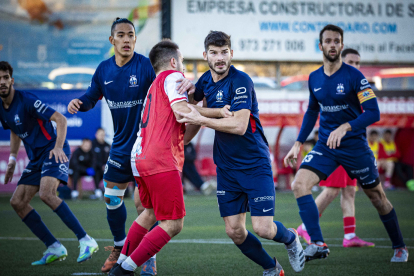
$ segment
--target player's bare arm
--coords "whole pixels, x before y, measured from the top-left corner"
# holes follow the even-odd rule
[[[340,146],[341,140],[346,134],[348,131],[352,131],[351,125],[348,123],[344,123],[335,130],[331,132],[329,137],[327,141],[327,145],[330,149],[334,149]]]
[[[177,90],[179,94],[182,94],[187,91],[188,93],[188,95],[194,94],[195,90],[195,86],[190,80],[185,78],[182,78],[178,80],[175,82],[179,83],[177,87]]]
[[[67,121],[65,117],[61,114],[59,112],[55,112],[51,117],[50,120],[56,122],[56,130],[57,136],[55,145],[54,149],[51,150],[49,155],[49,159],[50,159],[54,156],[57,163],[60,162],[60,163],[64,163],[69,161],[67,156],[66,155],[63,150],[63,146],[66,138],[67,126]]]
[[[83,102],[78,99],[74,99],[69,103],[68,108],[68,112],[71,114],[75,114],[79,111],[80,107],[83,103]]]
[[[7,184],[12,181],[15,168],[16,164],[16,160],[19,149],[20,148],[21,140],[13,131],[11,131],[10,138],[10,156],[5,175],[4,184]]]
[[[208,118],[201,115],[192,105],[188,104],[188,106],[192,111],[189,113],[183,113],[178,111],[174,111],[184,118],[177,121],[183,123],[188,123],[192,124],[205,126],[213,129],[219,131],[239,135],[244,135],[247,129],[250,115],[250,110],[244,109],[234,112],[234,116],[227,118],[220,119]]]
[[[296,166],[297,158],[297,157],[300,151],[302,144],[301,142],[297,141],[295,143],[284,159],[284,163],[286,167],[288,166],[293,167],[295,164]]]

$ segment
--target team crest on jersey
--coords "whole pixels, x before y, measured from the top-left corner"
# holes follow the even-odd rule
[[[14,118],[15,124],[17,125],[21,125],[22,124],[18,114],[16,114]]]
[[[219,90],[216,96],[216,101],[218,102],[222,102],[223,96],[223,91],[221,90]]]
[[[362,97],[367,97],[371,94],[370,93],[369,91],[365,91],[365,93],[364,91],[362,95],[364,96]]]
[[[344,94],[344,85],[341,83],[339,83],[336,89],[337,90],[337,94]]]
[[[131,75],[130,78],[129,82],[130,86],[128,87],[138,87],[137,80],[136,76],[135,75]]]

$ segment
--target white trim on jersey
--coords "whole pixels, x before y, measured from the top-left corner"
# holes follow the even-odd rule
[[[186,91],[184,94],[179,94],[177,88],[178,84],[179,85],[176,81],[183,78],[183,75],[177,72],[176,72],[167,76],[164,82],[164,90],[167,95],[169,99],[170,105],[171,106],[177,102],[186,101],[188,102],[188,96]]]

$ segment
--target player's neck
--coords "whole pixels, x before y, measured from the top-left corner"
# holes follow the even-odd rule
[[[342,59],[339,57],[336,61],[332,62],[328,60],[324,57],[324,72],[327,76],[331,76],[332,75],[340,69],[342,65]]]
[[[215,83],[225,78],[229,74],[230,66],[227,71],[223,74],[218,74],[214,71],[210,69],[211,74],[212,78]]]
[[[117,66],[121,67],[123,66],[131,60],[134,55],[134,52],[132,55],[125,57],[118,54],[118,56],[115,52],[115,61],[117,65]]]
[[[10,106],[13,100],[15,92],[15,90],[12,86],[10,92],[10,93],[8,97],[4,98],[2,98],[3,106],[6,109],[8,109]]]

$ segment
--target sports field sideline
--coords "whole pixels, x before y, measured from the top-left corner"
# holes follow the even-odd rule
[[[30,263],[41,258],[45,247],[23,224],[9,204],[9,196],[1,196],[0,201],[0,245],[1,275],[102,275],[100,268],[108,254],[103,252],[105,246],[112,245],[112,239],[107,222],[104,202],[87,200],[67,202],[88,233],[98,241],[100,249],[92,259],[82,264],[75,263],[79,253],[77,240],[73,234],[37,196],[31,204],[39,213],[50,230],[68,249],[68,258],[62,262],[56,262],[46,266],[32,267]],[[224,223],[219,215],[216,196],[187,196],[185,200],[187,212],[183,231],[176,237],[157,255],[158,275],[262,275],[262,268],[247,260],[232,243],[225,233]],[[392,256],[391,243],[376,211],[363,193],[359,191],[356,196],[356,234],[363,239],[377,243],[375,248],[342,248],[343,229],[342,214],[338,197],[328,208],[321,219],[321,225],[324,236],[331,250],[330,256],[325,260],[317,260],[307,263],[301,275],[414,275],[414,260],[409,258],[407,263],[389,263]],[[395,207],[406,243],[410,253],[414,255],[414,194],[407,191],[391,191],[386,194]],[[282,220],[287,227],[296,227],[301,223],[296,202],[292,193],[277,193],[275,219]],[[285,247],[271,241],[261,240],[269,254],[276,257],[283,267],[287,276],[297,274],[291,269]],[[133,201],[127,198],[126,203],[128,211],[128,227],[136,217]],[[248,215],[248,230],[252,231],[250,219]]]

